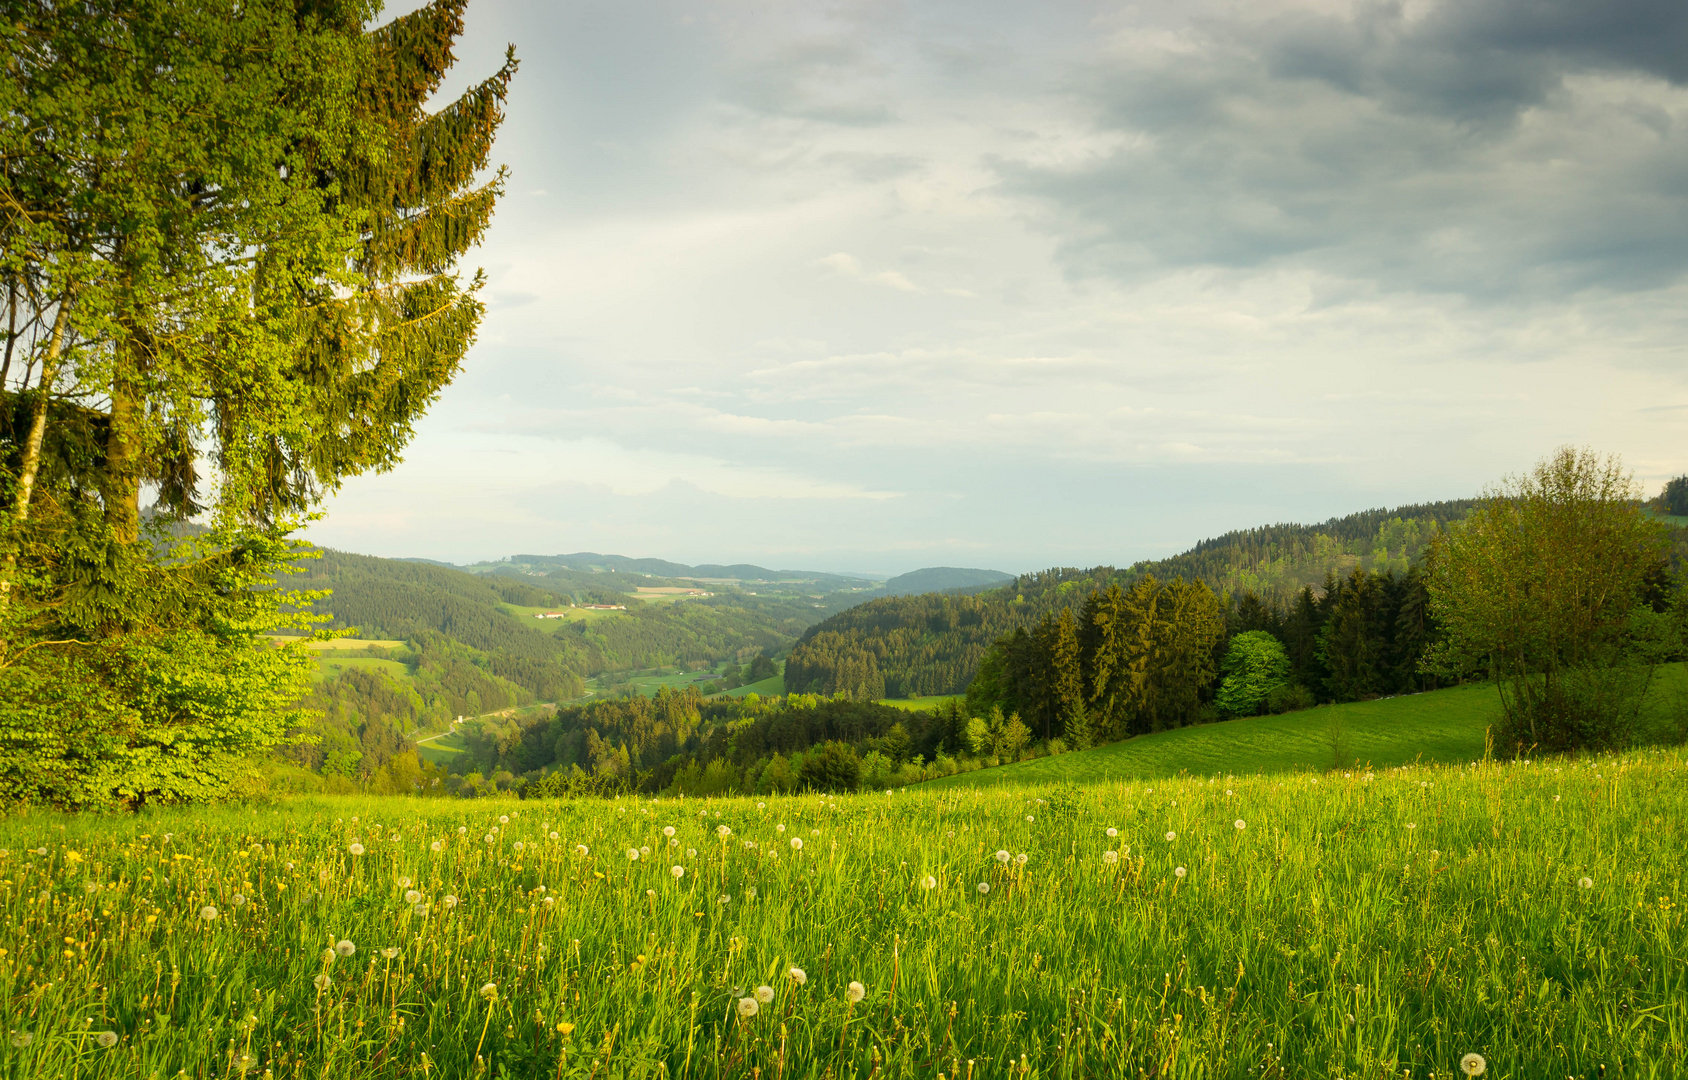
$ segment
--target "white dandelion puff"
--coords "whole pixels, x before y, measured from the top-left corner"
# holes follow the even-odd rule
[[[231,898],[232,905],[238,908],[245,905],[247,898],[242,894],[236,893]]]
[[[1180,866],[1175,868],[1174,873],[1176,877],[1181,879],[1185,877],[1187,873],[1187,871],[1185,867]]]
[[[10,1041],[12,1046],[19,1049],[27,1047],[33,1042],[34,1034],[27,1032],[21,1032],[13,1035]]]
[[[738,999],[737,1006],[737,1011],[739,1016],[747,1019],[753,1017],[757,1014],[759,1007],[758,1003],[754,997],[746,997]]]
[[[676,829],[672,826],[665,826],[662,831],[664,836],[672,838],[676,835]]]
[[[1028,823],[1032,823],[1036,820],[1033,815],[1026,815],[1025,820]]]
[[[767,1004],[772,1002],[775,996],[775,992],[771,986],[763,985],[756,988],[754,995],[755,999],[761,1004]]]
[[[548,835],[549,839],[554,842],[560,839],[560,834],[555,831],[551,831]]]
[[[1103,853],[1102,858],[1103,862],[1110,865],[1118,862],[1119,856],[1117,852],[1111,850]]]
[[[460,903],[459,897],[449,894],[441,899],[445,906],[449,909],[453,908]]]
[[[1578,880],[1579,887],[1583,889],[1592,889],[1594,883],[1591,877],[1584,876]]]
[[[1025,866],[1029,860],[1029,856],[1025,853],[1020,853],[1015,858],[1016,865],[1021,866]]]
[[[507,815],[500,815],[499,821],[501,825],[509,823],[510,819]]]
[[[1118,829],[1110,826],[1106,831],[1106,835],[1110,838],[1118,837]]]
[[[397,947],[386,947],[381,950],[382,956],[386,959],[391,960],[397,957],[400,951]]]
[[[318,991],[325,991],[332,983],[332,979],[325,973],[316,975],[313,979],[313,983]]]
[[[679,879],[683,877],[685,873],[685,868],[680,865],[672,865],[670,871],[671,874],[674,878]]]
[[[803,840],[799,837],[793,837],[790,841],[790,847],[794,850],[800,850],[803,846]]]
[[[990,890],[990,885],[985,882],[980,882],[977,886],[977,890],[980,895],[988,894]]]
[[[496,984],[488,982],[480,988],[479,993],[482,998],[490,1002],[496,1000],[498,996],[498,988]]]
[[[415,903],[412,908],[412,913],[418,917],[426,917],[429,911],[429,906],[425,903]]]
[[[586,844],[577,844],[575,850],[578,855],[583,857],[589,855],[589,850]]]
[[[731,829],[724,824],[716,826],[716,833],[718,837],[724,840],[731,834]]]
[[[786,825],[782,823],[776,826],[776,831],[782,833],[786,832]]]
[[[516,841],[512,846],[514,851],[518,853],[522,852],[525,848],[525,844],[520,841]]]
[[[862,983],[853,981],[848,984],[846,995],[848,1000],[852,1003],[858,1003],[866,996],[866,990]]]
[[[806,984],[807,976],[804,970],[798,967],[793,966],[788,971],[789,977],[800,986]]]
[[[639,860],[640,852],[636,849],[629,848],[626,852],[626,856],[630,862]]]
[[[405,892],[404,897],[406,903],[414,905],[421,900],[422,894],[416,890],[412,889]]]
[[[430,850],[436,853],[443,851],[443,842],[436,840],[430,844]]]
[[[219,912],[217,908],[213,906],[207,905],[200,910],[199,914],[200,918],[206,921],[213,921],[219,917]]]
[[[932,889],[936,887],[937,883],[935,876],[927,875],[922,881],[922,886],[926,889]]]
[[[466,826],[460,826],[457,831],[460,836],[466,836],[468,831]]]
[[[1166,841],[1171,842],[1176,840],[1177,834],[1173,831],[1168,831],[1165,835]]]
[[[119,1037],[116,1032],[107,1030],[97,1033],[95,1037],[97,1045],[103,1048],[109,1048],[114,1045],[119,1041]]]
[[[1468,1076],[1474,1077],[1483,1075],[1486,1071],[1486,1060],[1480,1055],[1476,1053],[1468,1053],[1460,1059],[1460,1069]]]
[[[365,847],[360,843],[351,843],[348,848],[349,853],[355,856],[362,856],[365,852]]]
[[[495,844],[497,838],[495,834],[489,831],[483,838],[484,842],[489,845]]]
[[[397,879],[397,885],[402,889],[409,889],[413,883],[411,879],[407,876],[402,876]]]
[[[1240,831],[1244,830],[1246,827],[1245,821],[1241,819],[1237,819],[1234,823],[1234,827]]]
[[[1002,864],[1006,865],[1010,861],[1011,857],[1010,853],[1005,850],[998,850],[994,856],[995,860]]]
[[[356,951],[355,943],[349,940],[341,940],[335,945],[334,950],[337,955],[343,958],[352,956]]]

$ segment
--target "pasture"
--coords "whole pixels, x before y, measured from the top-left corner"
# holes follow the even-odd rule
[[[554,802],[315,798],[271,806],[152,811],[134,816],[13,815],[0,826],[0,908],[6,920],[0,977],[9,1011],[0,1067],[8,1077],[1032,1077],[1455,1077],[1466,1055],[1482,1055],[1488,1077],[1674,1077],[1688,1051],[1688,934],[1683,926],[1688,757],[1674,750],[1575,760],[985,790],[934,787],[857,796]]]

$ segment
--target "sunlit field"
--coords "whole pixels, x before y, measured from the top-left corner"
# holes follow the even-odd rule
[[[1066,789],[916,789],[866,796],[555,803],[344,798],[115,817],[12,816],[0,826],[6,1028],[0,1070],[6,1077],[561,1077],[1457,1077],[1481,1069],[1487,1077],[1680,1077],[1688,1056],[1688,935],[1683,924],[1688,758],[1676,750],[1612,757],[1257,778],[1195,778]]]

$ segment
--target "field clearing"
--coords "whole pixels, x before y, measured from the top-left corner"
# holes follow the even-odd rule
[[[1198,776],[1234,775],[1331,769],[1339,757],[1333,749],[1333,726],[1339,727],[1342,767],[1398,765],[1417,761],[1468,762],[1485,756],[1488,729],[1500,713],[1497,692],[1493,684],[1476,684],[1386,699],[1327,706],[1273,716],[1252,717],[1170,730],[1110,744],[1090,750],[1030,760],[928,781],[933,786],[976,787],[1105,782],[1173,776],[1183,772]],[[1651,700],[1656,714],[1675,706],[1678,692],[1688,685],[1688,665],[1663,665]]]
[[[309,641],[304,643],[305,648],[314,652],[337,650],[358,650],[368,648],[387,649],[400,648],[405,645],[405,641],[387,639],[342,638],[329,641]],[[282,635],[267,635],[272,640],[285,643],[297,639]]]
[[[779,696],[785,693],[782,673],[762,680],[709,696],[713,698],[742,698],[753,693],[763,697]]]
[[[343,671],[349,669],[357,669],[377,671],[402,682],[412,678],[410,668],[398,661],[369,657],[323,657],[318,659],[318,672],[315,678],[319,681],[339,675]]]
[[[158,810],[131,817],[16,815],[2,826],[6,952],[0,963],[12,1037],[0,1055],[7,1076],[537,1077],[936,1076],[1015,1077],[1453,1077],[1463,1055],[1482,1054],[1491,1077],[1674,1077],[1688,1049],[1688,934],[1683,926],[1688,757],[1674,749],[1601,758],[1259,779],[1108,784],[1073,792],[935,789],[865,796],[548,802],[311,798],[271,807]]]
[[[627,615],[621,611],[592,611],[577,607],[571,608],[564,605],[556,607],[531,607],[500,603],[500,607],[508,613],[517,618],[525,625],[542,631],[553,630],[566,623],[590,622],[598,619]],[[542,619],[535,616],[548,611],[561,611],[565,613],[561,618]]]
[[[961,701],[965,699],[965,695],[956,694],[952,695],[938,695],[899,699],[878,699],[878,704],[911,711],[919,711],[931,709],[951,700]]]
[[[461,733],[453,731],[420,741],[416,744],[418,754],[425,759],[439,765],[445,765],[453,758],[467,750]]]

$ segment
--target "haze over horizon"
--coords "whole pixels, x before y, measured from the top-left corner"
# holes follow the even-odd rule
[[[1020,570],[1158,558],[1234,528],[1469,495],[1568,442],[1619,453],[1651,492],[1688,467],[1688,285],[1688,6],[1663,0],[1427,3],[774,3],[631,0],[554,5],[476,0],[446,96],[493,71],[507,41],[523,58],[494,158],[512,168],[507,195],[474,264],[486,267],[488,316],[463,373],[428,414],[397,471],[350,481],[308,538],[344,550],[457,562],[580,551],[797,569],[897,573],[933,564]]]

